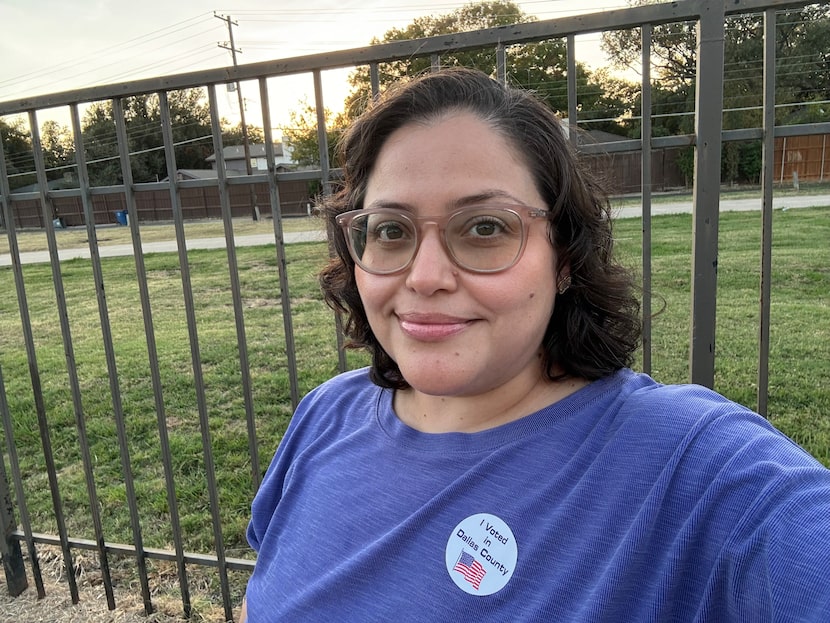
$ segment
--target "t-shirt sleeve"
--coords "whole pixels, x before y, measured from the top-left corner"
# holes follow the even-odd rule
[[[743,616],[762,610],[773,614],[776,621],[830,621],[830,472],[804,456],[800,448],[783,444],[774,451],[760,443],[754,450],[757,456],[748,456],[744,466],[735,466],[733,481],[737,487],[745,479],[765,484],[754,491],[754,497],[745,499],[747,513],[735,526],[721,560],[721,565],[735,584],[735,590],[730,592],[734,603],[723,604],[739,614],[738,620],[750,620]]]
[[[310,451],[316,440],[325,435],[333,435],[345,425],[343,414],[347,412],[347,405],[371,386],[366,369],[357,369],[339,375],[312,390],[300,402],[279,445],[252,503],[251,516],[246,534],[249,544],[255,551],[259,552],[262,541],[283,498],[284,486],[298,460],[304,452]]]
[[[284,482],[296,455],[301,452],[308,437],[314,435],[314,431],[309,430],[314,421],[312,416],[318,409],[314,406],[319,404],[319,394],[323,391],[322,386],[314,390],[301,400],[278,447],[253,501],[251,509],[251,518],[248,525],[246,536],[251,547],[258,552],[263,538],[282,498]]]
[[[669,525],[679,527],[678,538],[689,538],[692,556],[683,564],[695,564],[695,560],[711,561],[712,566],[701,588],[703,600],[695,605],[705,621],[713,616],[722,621],[830,621],[830,471],[760,416],[703,388],[681,386],[656,388],[635,395],[629,406],[652,414],[650,433],[642,443],[649,444],[649,438],[677,439],[663,472],[664,484],[671,495]]]

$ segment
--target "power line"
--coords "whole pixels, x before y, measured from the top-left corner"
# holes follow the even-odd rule
[[[180,141],[174,142],[172,146],[176,147],[184,145],[208,140],[212,140],[212,135],[208,135]],[[165,146],[149,148],[129,152],[129,156],[134,156],[164,150]],[[118,160],[121,156],[115,155],[116,156],[104,157],[89,160],[85,163],[88,165]],[[56,167],[45,168],[46,172],[77,168],[77,164],[69,164]],[[25,171],[25,172],[7,175],[10,178],[32,175],[35,171]],[[34,163],[33,155],[27,153],[31,160]],[[15,154],[19,156],[22,154]]]
[[[103,57],[110,58],[108,52],[115,51],[121,52],[147,44],[167,36],[174,35],[187,29],[196,26],[198,22],[206,22],[205,17],[208,13],[189,18],[136,37],[91,51],[83,56],[70,59],[58,64],[50,63],[49,67],[45,69],[32,71],[22,74],[14,75],[8,78],[0,80],[0,86],[25,80],[35,77],[45,77],[57,74],[63,75],[66,69],[83,65],[90,59],[99,59]],[[93,70],[88,70],[70,77],[88,73]],[[188,22],[196,22],[187,26]],[[110,65],[121,61],[113,61]]]

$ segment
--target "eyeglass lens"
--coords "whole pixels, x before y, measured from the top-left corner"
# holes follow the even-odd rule
[[[504,208],[485,208],[464,209],[451,216],[444,229],[444,241],[448,251],[456,263],[463,268],[480,272],[493,272],[504,269],[512,265],[521,251],[523,243],[523,220],[515,211]],[[348,230],[351,245],[359,264],[367,271],[383,274],[401,270],[409,264],[417,252],[420,235],[419,228],[414,219],[397,210],[379,210],[356,215],[352,220]]]

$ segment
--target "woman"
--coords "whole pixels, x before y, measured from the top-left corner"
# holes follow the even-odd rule
[[[372,353],[372,367],[340,375],[310,393],[299,407],[254,502],[248,536],[259,557],[246,595],[248,621],[441,621],[464,617],[485,621],[830,621],[830,472],[758,416],[708,390],[693,386],[666,387],[628,369],[638,342],[638,309],[629,275],[613,259],[609,205],[577,162],[555,116],[529,93],[506,88],[477,71],[458,69],[434,73],[395,89],[354,124],[343,143],[344,185],[325,205],[336,231],[337,256],[320,277],[327,300],[342,315],[347,336]]]

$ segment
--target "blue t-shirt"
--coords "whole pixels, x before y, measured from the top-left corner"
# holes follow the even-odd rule
[[[413,622],[465,620],[493,622],[619,621],[830,621],[830,472],[758,415],[706,389],[695,386],[664,386],[629,369],[595,382],[551,406],[505,425],[478,433],[427,434],[405,426],[392,410],[392,392],[372,385],[365,369],[340,375],[310,393],[300,405],[255,498],[247,537],[259,556],[247,589],[249,623],[280,621],[378,621]]]

